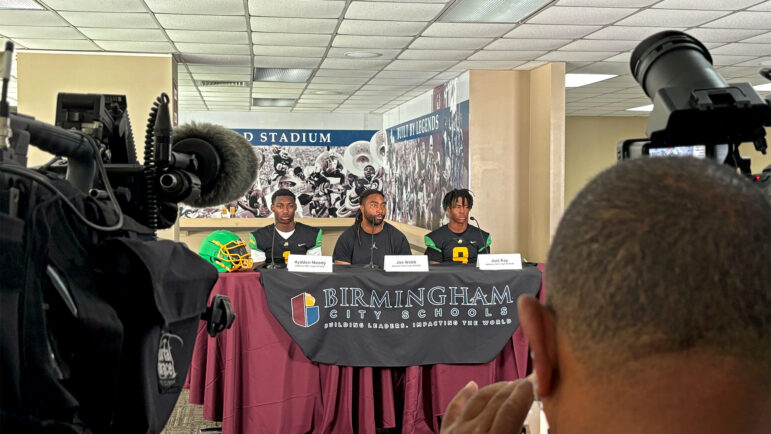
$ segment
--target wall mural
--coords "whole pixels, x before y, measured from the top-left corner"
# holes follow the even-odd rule
[[[335,130],[235,129],[253,145],[258,158],[258,174],[253,188],[238,200],[221,206],[205,208],[181,207],[181,218],[247,218],[271,216],[270,197],[279,188],[291,189],[297,197],[297,217],[353,217],[358,210],[360,193],[369,188],[382,190],[386,195],[390,219],[430,229],[443,225],[444,212],[441,208],[441,199],[445,191],[454,188],[468,187],[468,100],[457,103],[455,80],[435,88],[433,95],[433,112],[385,130]]]

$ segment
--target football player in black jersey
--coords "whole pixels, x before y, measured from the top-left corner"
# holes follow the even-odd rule
[[[476,263],[478,253],[490,253],[491,237],[488,233],[468,224],[469,213],[473,205],[473,197],[468,189],[456,189],[446,193],[441,204],[449,216],[450,222],[425,236],[426,254],[431,264],[448,263]]]
[[[314,255],[321,256],[322,230],[295,221],[295,213],[297,208],[295,194],[288,189],[279,189],[272,195],[270,209],[274,213],[275,223],[256,230],[250,233],[249,244],[253,263],[255,268],[266,263],[287,264],[289,254]]]

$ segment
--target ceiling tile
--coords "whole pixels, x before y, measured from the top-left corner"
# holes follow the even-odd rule
[[[217,73],[240,74],[251,74],[251,68],[242,66],[231,66],[209,65],[188,65],[189,71],[193,73]]]
[[[499,37],[513,28],[514,24],[480,23],[443,23],[437,22],[430,25],[422,34],[422,36],[445,37],[461,37],[465,38],[482,37]]]
[[[767,31],[769,28],[769,24],[771,21],[771,12],[738,12],[703,25],[706,27],[715,28],[728,28],[751,29],[758,29]]]
[[[561,24],[584,25],[605,25],[613,23],[638,11],[637,9],[631,8],[620,8],[582,7],[567,7],[553,6],[545,9],[541,12],[528,20],[527,23],[538,24]]]
[[[692,0],[664,0],[653,6],[654,8],[677,9],[719,10],[725,10],[730,11],[743,9],[758,3],[759,0],[699,0],[697,3]]]
[[[144,5],[140,0],[46,0],[45,4],[52,9],[60,11],[72,11],[127,12],[146,12]]]
[[[505,70],[509,70],[525,63],[524,61],[463,61],[449,69],[456,71],[462,71],[474,69]]]
[[[312,83],[327,83],[356,84],[360,85],[366,83],[369,79],[369,77],[351,77],[343,78],[339,77],[321,76],[315,76],[312,81]]]
[[[247,87],[210,87],[202,86],[198,89],[202,95],[248,95],[251,90]]]
[[[612,52],[592,51],[553,51],[542,56],[535,60],[562,61],[596,61],[603,60],[615,55],[616,53]]]
[[[399,59],[422,60],[464,60],[474,52],[473,50],[421,50],[409,49],[399,55]]]
[[[639,26],[650,26],[654,27],[658,26],[669,27],[686,27],[697,26],[716,19],[726,15],[729,12],[723,11],[695,10],[655,9],[645,9],[617,23],[618,25]]]
[[[169,53],[173,51],[172,46],[169,42],[148,42],[142,41],[138,42],[128,41],[103,41],[95,40],[94,43],[95,43],[105,50],[110,51],[144,52],[149,53]]]
[[[438,73],[429,71],[430,72],[406,71],[381,71],[374,77],[381,78],[417,78],[426,80],[434,77]]]
[[[310,47],[288,46],[279,46],[257,45],[252,46],[254,55],[267,56],[281,56],[308,57],[321,58],[327,49],[323,47]]]
[[[677,28],[669,27],[626,26],[613,25],[608,27],[603,28],[584,37],[588,39],[634,41],[640,42],[647,37],[659,32],[671,30],[683,30],[684,27]]]
[[[749,61],[759,56],[752,56],[730,55],[712,55],[713,63],[715,65],[733,65]]]
[[[97,51],[101,49],[92,42],[88,40],[59,40],[37,39],[16,39],[15,41],[24,46],[30,49],[59,50],[93,50]]]
[[[719,55],[741,55],[762,56],[771,55],[771,44],[759,44],[737,43],[730,43],[711,50],[710,53],[714,55],[718,54]]]
[[[148,7],[154,12],[158,14],[184,14],[207,15],[239,15],[243,16],[245,12],[243,0],[171,0],[144,0]]]
[[[251,78],[251,74],[232,74],[210,73],[193,73],[193,78],[196,80],[226,81],[249,81]]]
[[[509,61],[513,60],[530,61],[535,59],[547,53],[544,51],[503,51],[483,50],[473,55],[467,59],[472,61],[489,60],[494,60]]]
[[[485,47],[485,50],[513,50],[517,51],[540,50],[552,50],[564,46],[572,41],[568,39],[513,39],[503,38],[496,41]]]
[[[126,28],[150,28],[148,29],[158,28],[150,13],[116,13],[94,12],[60,12],[61,16],[73,25],[77,27]]]
[[[342,48],[331,48],[327,54],[328,57],[339,58],[349,58],[344,54],[353,52],[362,51],[377,53],[382,55],[372,59],[390,60],[394,58],[402,51],[398,49],[374,49],[364,48],[360,49]]]
[[[421,36],[414,40],[414,42],[410,45],[409,49],[422,49],[453,50],[473,50],[482,48],[494,40],[491,38],[449,38],[427,37]]]
[[[626,53],[621,53],[607,58],[602,60],[606,62],[620,62],[629,65],[630,60],[631,56],[631,52],[624,52]]]
[[[322,68],[318,70],[315,76],[318,77],[364,77],[368,78],[373,76],[378,72],[375,70],[362,70],[340,69],[324,69],[322,64]]]
[[[338,34],[388,36],[414,36],[420,33],[426,25],[426,23],[420,22],[406,22],[384,21],[358,20],[354,20],[344,19],[338,30]]]
[[[547,39],[551,38],[558,39],[575,39],[583,37],[601,28],[600,26],[572,25],[527,24],[522,24],[504,36],[506,38],[539,39]]]
[[[167,41],[166,37],[160,29],[130,29],[96,28],[90,28],[84,27],[79,29],[84,34],[90,39],[101,40],[145,41]]]
[[[251,60],[249,56],[214,54],[201,54],[183,53],[178,55],[180,61],[185,63],[200,64],[237,65],[250,65]]]
[[[549,62],[543,61],[530,61],[516,67],[515,69],[518,70],[531,70],[542,66],[548,63]]]
[[[69,24],[54,12],[46,11],[24,10],[3,10],[0,14],[0,25],[17,25],[27,23],[33,23],[37,26],[66,26]]]
[[[0,26],[0,34],[9,38],[22,38],[45,39],[87,39],[73,27],[34,26]]]
[[[321,47],[326,47],[329,43],[332,35],[318,34],[281,33],[274,33],[252,32],[252,40],[253,44],[271,46],[298,46]]]
[[[260,56],[254,56],[254,67],[275,68],[316,68],[321,60],[321,58],[299,57]]]
[[[371,79],[369,83],[372,84],[400,85],[418,85],[423,83],[426,79],[410,78],[376,78]]]
[[[400,49],[406,47],[412,39],[411,37],[393,36],[369,36],[347,35],[337,35],[332,42],[332,47],[361,48],[385,48]]]
[[[258,32],[269,32],[306,33],[314,33],[327,34],[332,33],[337,25],[337,20],[333,19],[290,18],[274,17],[250,17],[251,30]]]
[[[615,62],[598,62],[578,68],[570,72],[580,73],[599,74],[617,74],[615,75],[629,74],[630,70],[627,64]]]
[[[233,31],[246,30],[246,19],[242,16],[224,16],[202,15],[155,14],[155,16],[164,28],[169,29],[211,30],[228,31]]]
[[[561,0],[557,2],[557,6],[575,6],[598,7],[645,7],[655,3],[660,0]]]
[[[353,69],[376,70],[380,70],[391,61],[387,60],[365,59],[336,58],[328,58],[323,61],[321,68],[338,69]]]
[[[447,72],[443,72],[436,75],[435,78],[445,80],[449,80],[454,78],[458,76],[458,72],[453,71],[449,71]]]
[[[175,43],[180,52],[187,53],[199,53],[222,54],[249,54],[249,46],[244,44],[220,44],[198,43]]]
[[[634,49],[637,45],[639,41],[597,40],[588,40],[584,39],[575,41],[560,48],[560,51],[625,51]]]
[[[771,43],[771,32],[766,32],[766,33],[746,39],[745,39],[740,42],[747,43]]]
[[[323,18],[339,18],[345,5],[345,1],[333,1],[329,0],[325,1],[311,0],[283,0],[277,1],[249,0],[248,5],[249,12],[253,16],[282,17]]]
[[[771,12],[771,1],[766,1],[750,8],[748,9],[751,11],[764,11]]]
[[[385,2],[352,2],[346,12],[345,19],[352,19],[379,20],[386,19],[396,21],[430,21],[437,17],[444,7],[442,4],[422,4],[418,3],[410,4],[405,4]]]
[[[442,71],[456,64],[458,61],[451,60],[447,61],[439,60],[394,60],[384,69],[389,70],[406,70],[429,71]]]
[[[208,31],[188,30],[170,30],[166,30],[168,35],[174,42],[192,42],[207,43],[230,44],[246,44],[248,41],[248,34],[245,32]]]

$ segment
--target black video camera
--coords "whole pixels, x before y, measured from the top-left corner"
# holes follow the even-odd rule
[[[727,83],[712,66],[712,58],[704,45],[686,33],[675,31],[664,31],[646,38],[634,49],[630,61],[631,73],[654,104],[646,129],[647,139],[632,139],[621,141],[617,147],[617,160],[643,157],[686,156],[711,159],[734,167],[757,183],[769,185],[771,176],[771,165],[761,174],[751,175],[750,159],[739,155],[740,143],[752,142],[756,150],[765,155],[767,147],[764,127],[771,126],[771,102],[760,97],[750,83]],[[771,80],[769,71],[762,71],[763,76]]]

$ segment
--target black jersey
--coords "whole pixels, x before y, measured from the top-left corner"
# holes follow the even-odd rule
[[[285,264],[289,254],[298,254],[305,255],[308,251],[321,247],[322,239],[322,230],[297,222],[296,221],[294,232],[290,237],[286,239],[276,230],[274,237],[275,224],[266,226],[250,233],[249,247],[256,252],[263,253],[266,263],[271,263],[271,254],[276,264]]]
[[[426,251],[429,261],[433,261],[443,263],[454,262],[465,263],[476,263],[477,257],[479,253],[490,253],[491,237],[488,233],[477,228],[469,225],[465,231],[459,234],[454,232],[449,229],[448,225],[445,225],[425,236]]]
[[[383,230],[373,236],[362,229],[358,222],[344,231],[339,237],[334,249],[333,260],[347,262],[351,264],[369,264],[371,255],[375,264],[384,266],[384,255],[411,255],[411,250],[404,234],[390,224],[384,222]],[[374,241],[374,248],[370,249]]]

